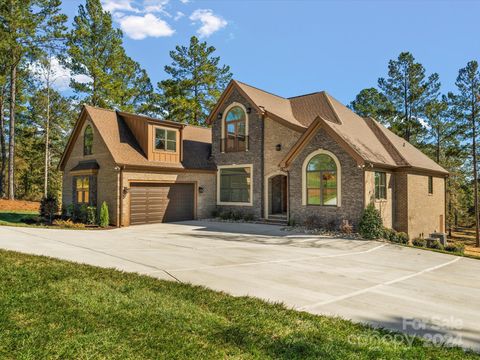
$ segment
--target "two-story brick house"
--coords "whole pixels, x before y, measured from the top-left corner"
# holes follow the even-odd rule
[[[434,231],[444,231],[445,215],[445,178],[449,173],[420,151],[372,119],[360,117],[326,93],[321,92],[290,98],[284,98],[233,80],[223,93],[208,119],[212,131],[131,114],[114,112],[86,107],[77,123],[61,164],[64,173],[64,203],[79,202],[78,177],[88,170],[96,190],[89,193],[97,203],[106,198],[116,213],[111,215],[117,225],[208,217],[213,209],[251,214],[256,218],[293,220],[300,224],[313,216],[325,226],[338,226],[344,219],[356,226],[364,209],[371,202],[380,210],[385,225],[408,233],[412,236],[427,235]],[[93,130],[93,155],[84,150],[90,136],[89,124]]]

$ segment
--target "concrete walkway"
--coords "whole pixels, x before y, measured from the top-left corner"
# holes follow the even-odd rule
[[[438,342],[447,341],[480,350],[480,261],[371,241],[335,239],[326,237],[295,234],[283,231],[278,227],[270,225],[240,224],[195,221],[173,224],[146,225],[105,231],[90,231],[0,227],[0,248],[40,255],[45,255],[72,261],[144,274],[167,280],[187,282],[238,295],[249,295],[272,301],[285,303],[289,307],[317,314],[333,315],[424,336]]]

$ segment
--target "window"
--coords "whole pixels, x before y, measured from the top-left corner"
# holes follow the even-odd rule
[[[84,135],[84,155],[91,155],[93,152],[93,131],[91,126],[89,125],[85,128]]]
[[[333,158],[326,154],[317,154],[308,163],[306,170],[306,185],[307,205],[337,205],[337,167]]]
[[[433,178],[434,177],[430,176],[428,178],[428,194],[433,194]]]
[[[220,178],[220,202],[225,203],[251,203],[251,167],[240,167],[238,168],[224,168],[219,170]]]
[[[87,176],[80,176],[76,178],[76,202],[79,204],[87,204],[91,201],[89,201],[90,191],[90,184],[89,177]]]
[[[161,128],[155,128],[155,150],[159,150],[176,152],[176,146],[177,130],[169,130]]]
[[[225,135],[224,133],[225,144],[224,148],[226,152],[246,151],[246,115],[243,109],[239,106],[235,106],[230,109],[226,115],[225,120]]]
[[[375,172],[375,199],[385,199],[387,198],[386,183],[386,173],[384,172]]]

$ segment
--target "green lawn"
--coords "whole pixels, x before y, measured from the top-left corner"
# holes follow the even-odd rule
[[[4,251],[0,251],[0,359],[144,359],[307,359],[460,359],[477,358],[474,353],[465,353],[460,349],[429,347],[417,338],[410,347],[405,340],[397,343],[384,336],[392,333],[379,331],[341,319],[311,315],[290,310],[279,304],[275,305],[247,297],[237,298],[202,288],[173,282],[161,281],[152,278],[46,258]]]
[[[39,216],[38,212],[28,211],[10,210],[8,211],[0,210],[0,225],[19,226],[30,226],[34,225],[37,221]]]

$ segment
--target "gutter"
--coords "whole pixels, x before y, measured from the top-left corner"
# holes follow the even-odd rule
[[[123,172],[125,167],[123,164],[120,168],[119,177],[120,177],[119,184],[119,212],[118,216],[117,227],[122,227],[123,221]]]

